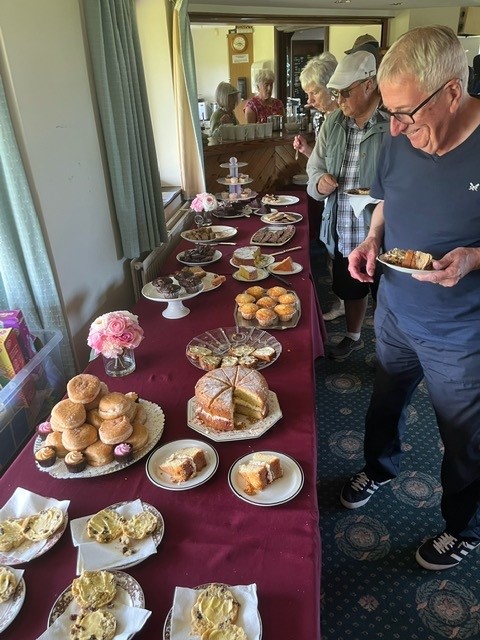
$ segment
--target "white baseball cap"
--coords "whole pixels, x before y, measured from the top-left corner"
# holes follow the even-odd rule
[[[327,84],[327,88],[341,90],[351,86],[354,82],[372,77],[376,75],[376,61],[375,57],[372,53],[364,51],[359,51],[348,55],[341,60],[332,76]]]

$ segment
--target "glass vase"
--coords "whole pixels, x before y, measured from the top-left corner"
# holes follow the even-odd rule
[[[133,349],[125,348],[121,354],[115,357],[108,357],[102,356],[103,358],[104,366],[106,374],[112,377],[122,377],[130,374],[135,370],[136,366],[134,350]]]

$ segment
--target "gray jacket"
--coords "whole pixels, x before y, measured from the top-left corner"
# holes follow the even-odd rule
[[[334,255],[336,239],[337,190],[328,196],[319,194],[317,190],[317,182],[323,174],[328,173],[338,179],[345,153],[347,136],[347,119],[339,108],[327,118],[322,126],[314,148],[307,164],[308,181],[307,192],[314,199],[320,201],[327,199],[323,213],[319,239],[325,244],[330,256]],[[361,187],[370,187],[375,176],[377,162],[384,134],[389,131],[389,121],[382,113],[377,110],[377,121],[366,133],[360,145],[359,164],[359,183]],[[365,227],[369,228],[372,213],[375,205],[369,204],[363,211]]]

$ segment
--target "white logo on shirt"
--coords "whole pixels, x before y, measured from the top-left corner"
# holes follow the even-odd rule
[[[480,184],[480,183],[474,184],[470,182],[469,190],[472,191],[478,191]]]

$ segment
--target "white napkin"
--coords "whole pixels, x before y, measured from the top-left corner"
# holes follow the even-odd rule
[[[0,621],[6,619],[9,611],[13,603],[13,597],[8,600],[0,604]],[[17,569],[13,567],[9,567],[9,568],[16,577],[17,587],[22,578],[24,573],[24,570]]]
[[[243,628],[249,640],[259,640],[261,636],[261,627],[258,612],[258,601],[257,597],[256,584],[229,587],[233,595],[240,604],[239,614],[236,624]],[[191,610],[198,596],[198,590],[181,587],[176,587],[175,591],[171,623],[170,640],[193,640],[198,637],[191,635]]]
[[[117,621],[115,640],[127,640],[140,631],[151,614],[151,611],[145,609],[129,606],[119,603],[115,600],[112,607],[110,604],[107,610],[114,615]],[[37,640],[64,640],[69,637],[70,630],[72,623],[71,616],[79,613],[79,609],[74,600],[72,600],[66,609],[45,632],[38,637]]]
[[[12,518],[24,518],[30,515],[34,515],[44,509],[55,506],[61,509],[66,517],[70,500],[59,501],[53,498],[47,498],[31,492],[23,488],[18,487],[11,497],[0,511],[0,521]],[[3,552],[10,558],[10,562],[22,563],[27,562],[38,555],[49,540],[49,539],[36,542],[25,541],[18,548],[8,552]]]
[[[369,195],[361,196],[356,195],[356,196],[351,195],[353,196],[349,196],[349,200],[355,215],[358,219],[361,214],[363,210],[368,204],[373,203],[377,204],[381,200],[372,198]]]
[[[137,563],[151,555],[157,552],[155,544],[151,535],[141,540],[131,540],[129,547],[134,553],[127,556],[122,553],[124,545],[117,539],[109,543],[98,543],[87,536],[87,522],[91,515],[70,521],[70,526],[73,544],[78,547],[77,570],[77,575],[86,570],[113,569],[123,567],[131,563]],[[122,516],[129,518],[142,512],[144,508],[141,500],[137,499],[115,509]]]

